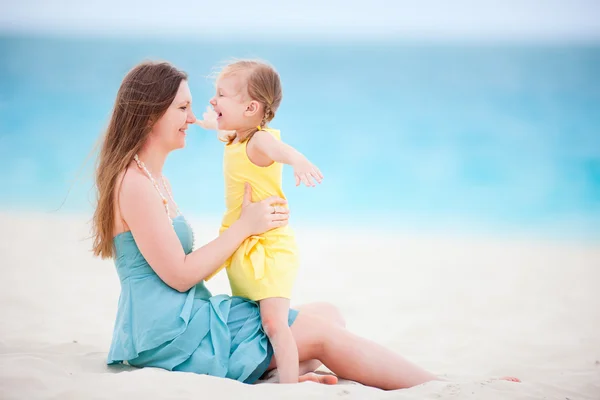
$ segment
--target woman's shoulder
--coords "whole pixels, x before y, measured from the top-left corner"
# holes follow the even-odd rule
[[[143,199],[149,195],[153,189],[149,180],[136,168],[128,167],[125,171],[121,172],[117,177],[115,184],[115,232],[116,234],[129,230],[129,226],[126,222],[123,214],[124,210],[128,210],[135,209],[137,204]]]
[[[137,168],[134,168],[130,166],[117,177],[116,187],[119,198],[121,200],[125,197],[137,197],[144,196],[146,191],[152,189],[151,183],[147,177]]]

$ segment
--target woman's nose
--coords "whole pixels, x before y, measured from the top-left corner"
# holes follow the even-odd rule
[[[196,122],[197,119],[193,112],[190,112],[186,121],[188,124],[192,124]]]

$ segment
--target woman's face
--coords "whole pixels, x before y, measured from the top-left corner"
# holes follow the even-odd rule
[[[150,137],[168,151],[179,149],[185,147],[185,143],[186,131],[189,124],[193,124],[196,120],[196,118],[192,111],[192,99],[190,90],[187,81],[183,80],[172,103],[162,117],[154,124],[150,133]]]

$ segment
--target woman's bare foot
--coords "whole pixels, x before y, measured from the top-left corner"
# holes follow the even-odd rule
[[[324,374],[326,375],[320,375],[313,372],[309,372],[299,377],[298,381],[301,382],[311,381],[317,383],[330,385],[334,385],[338,383],[338,378],[333,375]]]

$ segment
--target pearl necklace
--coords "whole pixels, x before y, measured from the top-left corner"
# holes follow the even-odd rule
[[[146,174],[159,194],[162,200],[168,218],[171,223],[173,222],[170,216],[168,201],[161,191],[157,183],[143,162],[139,158],[135,153],[134,158],[139,168],[143,170]],[[175,206],[177,214],[181,215],[180,210],[175,201],[170,190],[167,185],[163,174],[162,181],[163,185],[168,195]]]

